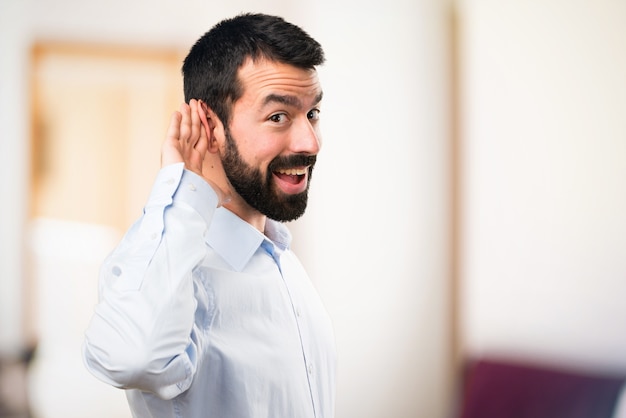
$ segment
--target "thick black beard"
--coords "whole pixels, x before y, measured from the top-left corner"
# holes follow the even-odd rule
[[[231,134],[229,129],[225,129],[226,147],[222,162],[227,178],[234,189],[243,199],[249,205],[269,218],[281,222],[293,221],[304,214],[308,201],[308,192],[313,169],[316,159],[316,155],[293,155],[285,157],[276,157],[269,165],[265,177],[259,169],[249,165],[242,159],[237,146]],[[286,194],[277,189],[273,180],[272,172],[278,169],[297,167],[300,166],[309,166],[307,189],[301,193],[293,195]]]

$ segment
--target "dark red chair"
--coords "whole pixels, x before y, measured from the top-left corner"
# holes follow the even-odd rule
[[[625,376],[614,376],[577,372],[534,364],[528,364],[498,360],[480,360],[469,365],[464,386],[460,418],[612,418],[625,380]]]

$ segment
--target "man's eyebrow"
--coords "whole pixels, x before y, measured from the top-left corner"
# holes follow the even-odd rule
[[[313,103],[318,104],[322,101],[323,95],[323,91],[319,91],[321,92],[315,97],[315,102]]]
[[[301,107],[301,102],[297,97],[289,95],[269,94],[264,99],[263,104],[264,106],[271,103],[278,103],[293,107]]]
[[[289,95],[269,94],[264,98],[263,102],[263,106],[267,105],[271,103],[278,103],[293,107],[299,108],[303,106],[299,98],[295,96]],[[321,102],[323,96],[323,92],[321,92],[315,97],[314,102],[316,104]]]

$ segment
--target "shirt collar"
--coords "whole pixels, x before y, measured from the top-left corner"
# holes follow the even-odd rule
[[[270,219],[266,221],[265,235],[261,234],[259,231],[227,209],[220,207],[215,212],[206,236],[206,241],[235,271],[242,271],[248,263],[254,254],[264,241],[277,247],[282,251],[288,249],[292,238],[290,233],[285,225]]]

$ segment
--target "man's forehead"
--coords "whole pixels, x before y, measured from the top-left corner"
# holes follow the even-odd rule
[[[298,97],[307,97],[307,101],[312,100],[321,101],[322,91],[317,72],[314,68],[310,69],[304,69],[285,63],[263,59],[254,60],[249,59],[239,68],[238,76],[244,90],[244,96],[247,93],[261,96],[260,99],[266,102],[270,99],[272,94],[289,96],[294,95]]]

